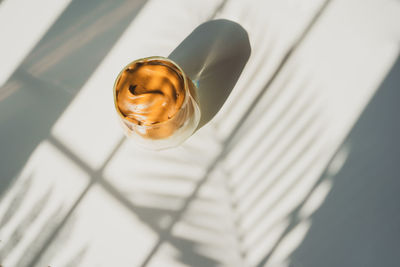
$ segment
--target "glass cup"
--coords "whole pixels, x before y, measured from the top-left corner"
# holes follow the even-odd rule
[[[136,60],[130,63],[119,73],[114,84],[113,90],[115,107],[125,133],[129,137],[136,140],[140,146],[152,149],[163,149],[177,146],[183,142],[195,132],[200,120],[200,111],[194,83],[175,62],[167,58],[156,56]]]

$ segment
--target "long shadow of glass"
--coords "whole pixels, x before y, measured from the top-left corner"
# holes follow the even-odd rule
[[[38,44],[22,63],[7,83],[0,90],[0,145],[2,152],[2,157],[0,161],[0,197],[11,183],[37,145],[48,136],[51,127],[78,92],[132,20],[147,0],[133,1],[122,0],[114,1],[89,1],[85,2],[74,0],[66,9]]]
[[[220,19],[204,23],[197,27],[168,57],[180,65],[187,75],[198,84],[198,96],[202,113],[198,129],[212,119],[221,108],[230,94],[245,66],[251,53],[251,48],[246,30],[237,23],[224,19]]]

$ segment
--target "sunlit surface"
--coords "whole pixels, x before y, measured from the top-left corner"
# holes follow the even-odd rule
[[[4,85],[5,82],[31,50],[42,37],[48,29],[71,1],[72,0],[61,0],[57,1],[45,0],[34,1],[24,0],[14,0],[12,1],[5,1],[0,6],[0,33],[1,37],[0,54],[0,86]]]
[[[8,81],[0,89],[1,200],[0,207],[0,263],[3,267],[62,266],[308,266],[379,266],[381,260],[393,265],[396,254],[393,249],[398,241],[398,189],[396,159],[400,157],[397,139],[400,133],[395,118],[399,112],[397,103],[399,78],[400,2],[392,0],[268,1],[255,0],[245,1],[130,1],[120,0],[115,2],[84,3],[74,0],[67,6],[48,7],[49,17],[28,25],[32,35],[24,48],[15,47],[15,55],[2,62],[7,70],[0,74]],[[167,56],[198,25],[213,18],[223,18],[236,21],[246,29],[251,43],[251,56],[228,100],[213,120],[198,131],[181,146],[160,152],[145,150],[123,136],[114,108],[112,89],[115,78],[123,66],[135,59],[154,55]],[[4,0],[0,5],[0,13],[14,1]],[[1,54],[12,49],[1,47]]]
[[[0,213],[2,218],[0,234],[2,242],[0,243],[2,263],[5,266],[28,266],[35,256],[40,253],[41,247],[46,245],[47,241],[51,236],[53,232],[63,220],[68,213],[68,211],[78,198],[83,191],[89,180],[88,174],[82,170],[66,155],[53,146],[45,140],[35,151],[31,156],[21,173],[16,180],[13,185],[4,195],[0,207]]]

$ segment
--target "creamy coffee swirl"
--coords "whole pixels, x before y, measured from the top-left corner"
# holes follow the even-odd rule
[[[141,125],[150,125],[166,121],[174,116],[182,105],[185,97],[184,82],[182,75],[178,71],[175,66],[166,62],[152,61],[136,63],[124,70],[116,84],[117,96],[117,104],[120,111],[127,119],[136,124]]]
[[[191,102],[183,108],[183,106],[187,92],[185,90],[185,80],[181,71],[173,64],[164,60],[149,60],[136,62],[124,69],[117,79],[115,87],[116,97],[116,105],[122,115],[129,123],[124,123],[129,129],[146,138],[155,139],[162,139],[170,136],[185,123],[185,121],[193,114],[193,106]],[[194,94],[192,90],[193,84],[188,80],[190,93]],[[137,126],[132,128],[132,124]]]

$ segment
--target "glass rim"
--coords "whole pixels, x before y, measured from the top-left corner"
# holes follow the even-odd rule
[[[180,112],[184,110],[184,108],[188,103],[190,97],[193,97],[189,89],[188,80],[189,79],[186,74],[178,64],[172,60],[166,57],[160,56],[151,56],[137,59],[132,61],[123,67],[117,76],[114,82],[113,88],[113,92],[114,106],[116,110],[119,117],[124,121],[128,122],[136,127],[143,128],[148,128],[157,127],[164,124],[171,122]],[[145,61],[157,60],[158,59],[167,61],[173,64],[181,73],[183,77],[184,83],[185,97],[179,110],[168,119],[164,121],[156,123],[150,124],[142,124],[140,125],[130,121],[123,115],[118,107],[117,103],[116,86],[118,80],[121,76],[124,71],[131,65],[138,62]]]

